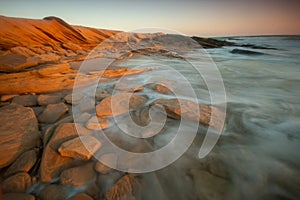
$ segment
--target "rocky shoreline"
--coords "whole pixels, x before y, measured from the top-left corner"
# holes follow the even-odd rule
[[[151,71],[156,69],[146,68],[135,69],[111,65],[107,69],[92,65],[86,72],[78,69],[85,59],[92,61],[107,58],[111,60],[120,61],[136,56],[152,54],[174,59],[182,59],[180,52],[164,50],[161,37],[172,39],[173,36],[165,36],[160,33],[152,34],[121,33],[114,31],[101,30],[84,27],[72,26],[55,17],[49,17],[42,20],[15,19],[1,16],[0,21],[1,28],[0,75],[0,178],[3,200],[14,199],[32,200],[37,199],[45,200],[78,199],[84,200],[99,199],[137,199],[143,175],[121,172],[106,166],[93,157],[103,146],[103,142],[96,137],[96,130],[114,128],[111,118],[116,115],[122,115],[129,111],[136,114],[135,119],[138,124],[147,124],[149,120],[149,110],[151,106],[159,105],[165,108],[169,123],[177,123],[178,119],[183,119],[191,121],[195,120],[205,127],[209,125],[217,129],[222,129],[223,125],[219,122],[210,120],[212,109],[218,109],[217,107],[187,100],[182,100],[180,104],[184,106],[184,112],[178,112],[180,105],[173,95],[165,86],[157,84],[138,86],[118,86],[117,93],[113,93],[114,83],[105,89],[96,87],[95,96],[88,96],[83,93],[73,93],[75,81],[78,88],[87,88],[93,84],[113,83],[120,77],[133,76]],[[217,190],[214,195],[217,199],[224,194],[229,183],[228,174],[220,161],[211,157],[189,173],[195,183],[196,188],[206,188],[197,192],[197,196],[208,200],[214,192],[209,184],[217,184]],[[212,39],[208,40],[202,40],[198,38],[197,42],[209,49],[231,44]],[[166,94],[173,98],[152,99],[148,96],[138,93],[147,89],[153,93]],[[124,164],[113,154],[104,154],[105,158],[117,165]],[[108,42],[97,47],[98,43],[118,33],[118,42]],[[146,151],[149,147],[134,144],[127,144],[140,152]],[[143,42],[153,40],[150,47],[132,49],[136,43],[143,47]],[[74,107],[80,110],[81,115],[77,117],[74,123]],[[194,111],[197,106],[202,112],[201,117],[196,115]],[[121,145],[125,142],[121,138],[115,137],[115,141]],[[128,100],[128,92],[130,95],[129,108],[123,105]],[[117,112],[112,112],[111,101],[117,108]],[[131,49],[118,50],[129,44]],[[121,166],[126,169],[130,168],[130,161],[128,166]],[[27,24],[27,28],[19,28]],[[81,78],[76,81],[77,76]]]

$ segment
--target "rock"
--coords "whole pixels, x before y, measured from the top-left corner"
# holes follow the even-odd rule
[[[69,200],[93,200],[93,198],[88,195],[84,193],[80,193],[68,199]]]
[[[125,113],[132,109],[136,109],[146,103],[147,99],[147,98],[135,94],[125,93],[118,93],[104,99],[96,106],[96,110],[97,114],[99,117],[112,116],[120,115]],[[111,106],[111,105],[114,105],[113,110]]]
[[[17,72],[23,69],[34,66],[38,64],[38,60],[34,60],[26,57],[26,56],[18,54],[6,54],[8,55],[1,56],[0,63],[0,71],[5,72]]]
[[[202,125],[207,126],[211,126],[215,128],[220,130],[223,128],[222,117],[225,117],[223,113],[217,108],[213,106],[201,104],[188,100],[182,99],[158,99],[151,103],[151,105],[162,105],[165,109],[166,112],[169,117],[177,119],[183,118],[184,119],[192,121],[199,121]],[[213,109],[214,113],[215,111],[217,116],[220,116],[220,119],[211,120],[211,112]],[[199,113],[198,113],[196,108],[197,108],[198,106]]]
[[[83,50],[82,49],[79,45],[72,43],[63,43],[62,46],[67,49],[69,49],[73,51],[79,50]]]
[[[79,111],[83,113],[84,112],[90,113],[91,112],[95,111],[95,101],[94,101],[91,99],[84,99],[77,105],[75,106],[78,107]]]
[[[21,106],[17,104],[11,104],[0,108],[0,125],[1,123],[0,130],[0,168],[6,167],[10,164],[20,155],[26,151],[33,148],[38,144],[40,137],[38,129],[38,124],[34,113],[32,109]]]
[[[25,47],[19,46],[16,47],[14,47],[10,49],[11,52],[15,54],[18,54],[23,55],[27,57],[34,56],[37,54],[35,53],[29,49]]]
[[[49,104],[53,104],[60,103],[61,101],[61,96],[57,95],[39,95],[37,99],[39,105],[44,106],[48,105]]]
[[[134,188],[138,182],[137,181],[135,177],[131,175],[126,175],[117,181],[117,183],[112,186],[105,194],[105,199],[108,200],[117,200],[126,199],[131,200],[135,199],[134,195],[133,194]]]
[[[45,148],[43,152],[43,154],[40,169],[40,181],[43,182],[49,182],[55,178],[59,177],[60,173],[65,169],[71,167],[74,163],[72,158],[66,157],[61,156],[57,151],[57,150],[62,143],[78,136],[78,132],[76,128],[74,123],[63,123],[65,124],[60,124],[56,129]]]
[[[124,174],[123,172],[115,171],[114,172],[107,174],[102,174],[98,175],[97,181],[97,185],[101,188],[102,193],[104,193],[116,183]]]
[[[5,176],[9,176],[18,172],[29,172],[29,170],[33,167],[36,162],[37,158],[37,154],[35,150],[29,150],[31,151],[27,151],[20,155],[14,162],[7,170],[5,173]]]
[[[19,95],[21,96],[17,96],[13,98],[12,103],[14,103],[24,106],[36,106],[38,104],[37,99],[37,95]]]
[[[116,170],[112,169],[117,167],[117,155],[114,153],[106,153],[108,154],[103,154],[100,158],[100,160],[103,162],[98,161],[95,166],[95,170],[100,173],[103,174],[107,174],[115,171]],[[106,164],[110,164],[108,165],[113,167],[114,168],[111,168],[105,165]]]
[[[2,200],[35,200],[35,197],[32,195],[24,193],[7,193],[3,195]]]
[[[91,136],[81,136],[67,141],[63,143],[62,144],[59,148],[58,150],[59,152],[62,156],[75,158],[89,160],[93,155],[101,146],[101,142],[99,141],[95,138]]]
[[[98,161],[95,166],[95,170],[98,172],[102,174],[107,174],[113,171],[113,169],[105,165]]]
[[[72,104],[75,105],[79,104],[81,100],[82,100],[84,96],[82,94],[78,93],[71,93],[73,94],[69,94],[64,97],[64,99],[68,104]]]
[[[78,117],[74,119],[76,119],[75,123],[76,122],[77,123],[81,123],[85,124],[90,118],[91,116],[92,115],[86,112],[85,112],[83,113]]]
[[[231,53],[236,54],[251,55],[264,55],[264,53],[253,51],[241,49],[232,49],[234,50],[230,51]]]
[[[107,97],[111,96],[111,95],[107,90],[103,90],[99,88],[97,88],[96,91],[95,95],[95,99],[98,101],[100,101]]]
[[[68,169],[64,170],[61,174],[61,176],[60,183],[64,185],[79,186],[85,185],[95,180],[96,176],[96,172],[94,171],[94,167],[93,163],[87,163],[85,165]]]
[[[0,99],[0,101],[4,102],[7,101],[8,101],[13,98],[19,95],[2,95]]]
[[[87,194],[94,199],[101,199],[99,198],[100,194],[101,190],[102,192],[102,187],[101,189],[94,183],[96,182],[93,182],[88,184],[86,189],[85,192]]]
[[[65,200],[67,198],[68,194],[67,190],[66,188],[59,185],[53,184],[49,184],[51,185],[47,185],[44,189],[42,189],[38,196],[40,200]]]
[[[59,119],[68,111],[68,107],[63,103],[60,103],[56,104],[49,104],[46,108],[38,117],[39,122],[44,123],[53,123],[57,121]]]
[[[160,84],[156,84],[154,88],[157,92],[164,94],[171,94],[172,92],[169,88],[165,86]]]
[[[196,169],[192,169],[190,172],[193,177],[194,182],[197,193],[197,197],[200,199],[207,200],[213,200],[226,199],[227,197],[227,193],[229,189],[229,182],[224,179],[216,177],[205,171]]]
[[[45,108],[40,106],[38,107],[31,107],[33,110],[35,114],[35,116],[39,116],[44,110]]]
[[[4,180],[2,184],[2,188],[4,193],[25,193],[27,189],[31,186],[31,177],[26,173],[18,173]]]
[[[101,118],[96,116],[92,116],[86,124],[86,127],[91,130],[98,130],[107,128],[111,126],[111,124],[109,120],[105,118]]]

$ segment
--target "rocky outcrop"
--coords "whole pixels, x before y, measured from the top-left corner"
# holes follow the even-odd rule
[[[32,109],[21,106],[17,104],[12,104],[0,108],[0,125],[1,123],[0,130],[0,168],[6,167],[14,161],[18,156],[27,151],[35,147],[38,143],[40,139],[38,128],[37,120],[34,113]]]

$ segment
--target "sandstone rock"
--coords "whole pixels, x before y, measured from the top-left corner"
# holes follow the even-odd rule
[[[68,194],[67,190],[66,188],[59,185],[53,184],[51,184],[42,189],[38,196],[40,200],[65,200],[67,198]]]
[[[62,144],[59,148],[58,150],[59,152],[62,156],[75,158],[89,160],[93,155],[101,146],[101,142],[99,141],[95,138],[91,136],[81,136],[67,141],[63,143]]]
[[[27,150],[31,149],[37,145],[40,138],[38,128],[38,124],[36,118],[32,109],[21,106],[17,104],[11,104],[0,108],[0,125],[1,123],[0,130],[0,168],[7,166],[13,162],[17,157]]]
[[[217,129],[223,129],[222,118],[225,115],[219,109],[213,106],[201,104],[188,100],[182,99],[158,99],[151,103],[151,105],[162,105],[165,109],[169,117],[177,119],[183,118],[184,119],[194,121],[198,121],[202,124],[206,126],[211,126]],[[220,116],[220,119],[211,120],[211,114],[212,110],[217,113],[218,116]],[[197,108],[198,106],[199,113],[198,113],[196,108]]]
[[[67,123],[63,124],[60,124],[56,129],[48,143],[45,148],[43,154],[40,169],[40,181],[43,182],[49,182],[53,179],[59,177],[60,173],[65,169],[71,167],[74,163],[72,158],[66,157],[61,156],[57,151],[57,150],[62,143],[66,141],[74,138],[78,136],[78,132],[76,128],[74,123]]]
[[[96,116],[92,116],[86,124],[86,127],[91,130],[98,130],[107,128],[112,125],[111,124],[109,120],[105,118],[101,118]]]
[[[57,95],[39,95],[37,99],[39,105],[44,106],[48,105],[49,104],[53,104],[60,103],[61,101],[61,96]]]
[[[73,51],[79,50],[83,50],[82,49],[79,45],[72,43],[63,43],[62,46],[67,49],[69,49]]]
[[[64,97],[65,101],[69,104],[71,104],[75,105],[79,104],[81,100],[82,100],[84,96],[82,94],[78,93],[71,93],[73,94],[68,94],[68,95]]]
[[[24,193],[7,193],[3,195],[3,199],[1,200],[35,200],[35,197],[32,195]]]
[[[76,119],[75,123],[76,122],[77,123],[81,123],[85,124],[90,118],[91,116],[92,115],[86,112],[85,112],[83,113],[78,117],[74,119]]]
[[[26,56],[18,54],[6,54],[8,55],[1,56],[0,63],[0,71],[5,72],[17,72],[23,69],[34,66],[38,64],[38,61],[36,60],[28,59]]]
[[[46,108],[39,106],[37,107],[31,107],[33,110],[35,114],[35,116],[39,116],[44,110]]]
[[[21,96],[17,96],[13,98],[12,102],[15,103],[16,103],[23,106],[34,106],[38,104],[37,99],[38,96],[36,95],[19,95]]]
[[[112,172],[116,170],[112,169],[117,167],[117,155],[114,153],[106,153],[108,154],[103,154],[100,158],[100,160],[104,162],[104,165],[103,163],[99,161],[95,164],[95,170],[100,173],[103,174],[107,174]],[[106,166],[105,164],[109,164],[109,166]],[[112,168],[108,167],[110,166],[114,168]]]
[[[0,101],[5,102],[3,101],[7,101],[15,97],[16,96],[18,95],[2,95],[0,99]]]
[[[19,172],[29,172],[29,170],[33,167],[36,162],[37,158],[37,154],[35,150],[29,150],[31,151],[27,151],[20,155],[14,162],[7,170],[5,174],[5,176],[9,176],[12,174]]]
[[[197,197],[200,199],[207,200],[214,200],[225,199],[227,198],[227,194],[229,187],[229,182],[224,179],[216,177],[205,171],[196,169],[192,169],[190,172],[193,177],[194,182],[197,193]]]
[[[107,97],[111,96],[112,95],[108,92],[110,91],[104,90],[97,88],[96,91],[95,95],[95,99],[98,101],[100,101]]]
[[[100,162],[97,162],[95,166],[95,170],[98,172],[102,174],[107,174],[113,171],[113,169],[105,165]]]
[[[134,176],[128,175],[126,175],[119,179],[116,184],[111,187],[105,194],[105,199],[108,200],[120,200],[125,199],[132,200],[136,198],[133,195],[134,188],[138,182]]]
[[[95,102],[91,99],[84,99],[77,105],[75,106],[78,107],[79,111],[83,113],[84,112],[85,112],[89,113],[94,111],[95,109]]]
[[[15,47],[14,47],[10,49],[11,52],[17,54],[23,55],[27,57],[34,56],[36,55],[36,53],[25,47],[19,46]]]
[[[38,118],[39,122],[44,123],[53,123],[57,121],[59,119],[68,111],[68,107],[63,103],[59,103],[57,104],[49,104],[44,111],[40,114]]]
[[[95,180],[96,176],[96,172],[94,171],[94,167],[93,163],[87,163],[85,165],[68,169],[64,170],[61,175],[60,183],[64,185],[79,186],[85,185],[94,180]]]
[[[3,192],[6,193],[15,193],[13,192],[19,193],[26,192],[26,191],[31,185],[31,177],[26,173],[18,173],[4,180],[2,184]]]
[[[68,199],[69,200],[93,200],[93,198],[88,195],[84,193],[80,193]]]
[[[112,116],[120,115],[125,113],[132,109],[136,109],[146,103],[147,99],[147,98],[135,94],[125,93],[118,93],[104,99],[96,106],[96,110],[97,114],[99,117]],[[110,106],[114,106],[113,108]]]

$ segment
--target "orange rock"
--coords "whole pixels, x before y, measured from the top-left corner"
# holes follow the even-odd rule
[[[124,199],[133,200],[136,198],[133,196],[133,192],[135,187],[138,182],[134,176],[130,175],[126,175],[119,179],[116,184],[111,187],[105,194],[105,199],[108,200],[119,200]]]
[[[80,193],[68,199],[69,200],[93,200],[93,198],[88,195],[84,193]]]
[[[76,158],[80,159],[89,160],[93,155],[101,146],[101,142],[99,141],[95,138],[91,136],[80,136],[62,143],[58,150],[58,151],[62,156]]]
[[[101,118],[96,116],[94,116],[90,118],[86,124],[86,127],[91,130],[98,130],[107,128],[111,126],[111,124],[109,120],[105,118]]]
[[[1,123],[0,130],[0,168],[7,166],[13,162],[17,157],[27,150],[31,149],[37,145],[40,138],[37,121],[34,113],[32,109],[21,106],[17,104],[12,104],[0,108],[0,125]]]
[[[127,112],[131,109],[136,109],[146,103],[147,99],[147,98],[135,94],[127,93],[117,93],[102,100],[96,107],[96,111],[98,116],[102,117],[109,116],[114,116],[123,114]],[[113,108],[110,106],[114,106]]]
[[[4,194],[5,193],[9,193],[13,192],[20,193],[24,192],[25,193],[27,189],[31,186],[31,177],[26,173],[18,173],[10,177],[3,181],[2,186]]]

